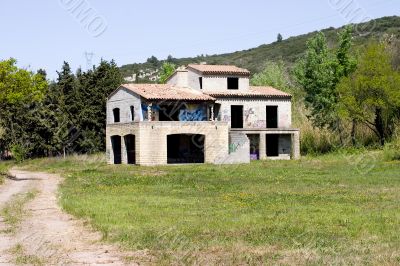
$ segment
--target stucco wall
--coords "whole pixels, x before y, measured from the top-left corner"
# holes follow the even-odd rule
[[[251,99],[247,100],[239,99],[219,99],[215,102],[222,105],[217,120],[227,122],[230,127],[231,121],[231,105],[243,105],[243,113],[244,117],[243,119],[245,128],[266,128],[266,106],[278,106],[278,128],[291,128],[291,100],[273,99]]]
[[[245,92],[249,90],[249,78],[240,76],[203,76],[198,71],[188,70],[187,75],[187,83],[188,87],[193,89],[200,90],[200,86],[199,77],[203,77],[203,87],[201,91],[206,92],[224,92],[228,91]],[[235,77],[239,78],[239,90],[227,90],[227,81],[228,77]],[[177,83],[177,77],[175,77],[169,81],[168,84],[172,84]]]
[[[141,101],[140,96],[128,90],[124,89],[119,89],[115,94],[111,96],[107,102],[107,124],[111,124],[114,123],[113,108],[120,108],[120,123],[127,123],[132,122],[131,112],[130,110],[130,106],[134,106],[134,122],[138,122],[143,120],[141,113]]]
[[[207,76],[203,77],[203,92],[245,92],[249,90],[249,79],[248,77],[230,76]],[[239,89],[237,90],[228,90],[227,83],[228,77],[234,77],[239,78]]]
[[[188,71],[186,70],[178,70],[168,79],[167,83],[178,87],[188,87]]]
[[[188,77],[188,87],[193,89],[200,90],[199,76],[200,77],[201,77],[200,73],[189,70],[187,73]],[[203,88],[204,86],[204,77],[203,79]]]

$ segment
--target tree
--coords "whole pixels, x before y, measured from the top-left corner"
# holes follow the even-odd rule
[[[324,34],[320,32],[315,37],[308,41],[307,46],[307,51],[305,57],[298,62],[294,71],[297,81],[305,91],[305,105],[311,111],[309,116],[314,126],[321,128],[327,127],[338,132],[342,143],[342,130],[341,121],[337,111],[338,95],[336,87],[342,77],[347,76],[354,71],[356,64],[356,60],[351,56],[352,38],[352,27],[346,27],[339,35],[339,47],[336,51],[328,49],[327,41]]]
[[[34,73],[25,69],[21,69],[16,66],[17,61],[13,58],[8,60],[0,61],[0,125],[2,131],[0,142],[2,151],[9,150],[12,146],[14,151],[20,151],[29,152],[34,141],[35,136],[31,130],[36,126],[28,120],[34,106],[41,101],[42,101],[47,90],[48,85],[43,73]],[[19,154],[23,157],[27,154]]]
[[[257,86],[271,86],[278,89],[285,91],[289,91],[289,79],[286,72],[286,67],[283,61],[281,60],[277,62],[271,62],[267,63],[263,71],[259,73],[254,75],[254,76],[251,80],[252,85]]]
[[[394,130],[395,120],[399,116],[398,111],[400,107],[400,92],[397,85],[400,84],[400,74],[393,68],[390,53],[388,53],[384,44],[370,43],[362,54],[356,71],[348,77],[344,77],[338,86],[338,90],[340,97],[339,108],[340,112],[343,117],[348,117],[369,127],[378,137],[383,146],[386,140],[392,136]]]
[[[162,83],[166,83],[167,79],[175,72],[176,68],[176,66],[175,65],[171,63],[165,62],[162,67],[160,71],[160,75],[159,82]]]
[[[331,128],[335,128],[337,124],[337,118],[335,114],[336,102],[335,80],[336,64],[334,56],[330,52],[328,48],[326,39],[324,34],[320,32],[313,38],[307,42],[307,51],[305,57],[298,62],[295,69],[295,76],[298,82],[305,92],[305,105],[311,111],[309,116],[314,126],[321,128],[327,126]]]
[[[47,82],[42,74],[35,74],[27,70],[18,68],[16,65],[17,61],[12,58],[8,60],[0,61],[0,104],[28,103],[34,101],[41,100],[43,97],[47,87]]]
[[[147,59],[147,63],[151,64],[153,67],[157,68],[159,66],[160,62],[157,58],[158,57],[152,56],[151,57]]]
[[[279,33],[278,32],[277,39],[278,44],[279,43],[283,41],[283,36]]]

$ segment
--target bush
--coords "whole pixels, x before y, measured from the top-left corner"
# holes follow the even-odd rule
[[[20,144],[13,144],[11,147],[11,149],[12,155],[16,162],[19,163],[23,161],[27,158],[29,151],[30,150],[26,147]]]
[[[387,143],[384,148],[384,158],[387,162],[388,161],[400,160],[400,137],[398,134],[391,143]]]

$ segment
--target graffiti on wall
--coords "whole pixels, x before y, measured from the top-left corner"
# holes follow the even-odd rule
[[[179,120],[182,121],[207,121],[207,111],[206,106],[202,105],[195,105],[189,104],[188,103],[187,108],[180,110],[179,116]]]

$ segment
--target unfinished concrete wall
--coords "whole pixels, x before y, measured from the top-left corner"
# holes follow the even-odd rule
[[[218,121],[222,121],[227,122],[230,127],[231,119],[231,105],[243,105],[243,114],[244,128],[266,128],[266,106],[278,106],[278,128],[291,128],[291,99],[224,99],[219,99],[215,102],[221,105],[220,111],[218,115]]]
[[[109,164],[113,162],[113,154],[111,142],[111,136],[118,135],[122,137],[129,134],[135,135],[136,147],[136,163],[140,165],[163,165],[167,164],[167,136],[173,134],[199,134],[205,136],[204,153],[206,163],[216,163],[223,158],[227,157],[229,149],[229,131],[227,123],[215,122],[140,122],[142,123],[124,124],[117,124],[109,125],[106,132],[107,142],[107,156]],[[124,155],[125,147],[124,142],[122,145],[123,157],[123,163],[126,163],[126,155]]]
[[[120,108],[120,123],[138,122],[143,120],[141,109],[141,101],[140,96],[129,90],[121,88],[113,94],[107,101],[107,124],[113,124],[114,122],[113,110],[116,108]],[[130,108],[132,105],[134,108],[134,118],[132,119]]]
[[[250,142],[246,134],[239,132],[231,132],[229,135],[229,153],[226,157],[222,157],[216,162],[219,164],[241,164],[250,163]]]

